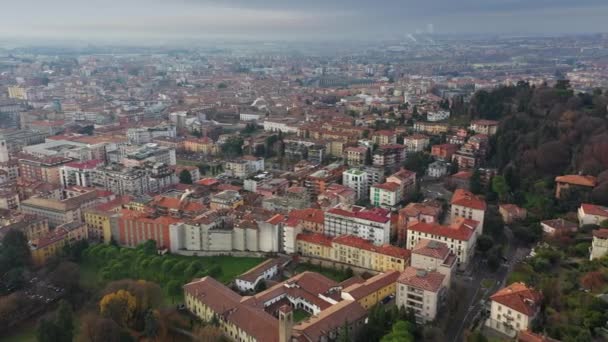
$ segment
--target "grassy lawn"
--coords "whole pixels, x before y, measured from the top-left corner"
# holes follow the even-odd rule
[[[494,285],[495,281],[492,279],[484,279],[481,281],[481,285],[482,287],[487,289],[492,287]]]
[[[177,165],[186,166],[198,166],[201,162],[202,161],[189,160],[181,159],[177,159],[176,161]]]
[[[293,316],[293,321],[296,323],[301,321],[311,316],[310,315],[308,312],[307,312],[301,309],[298,309],[294,311]]]
[[[321,274],[328,278],[332,279],[338,282],[341,282],[349,278],[344,271],[336,269],[324,267],[322,268],[318,265],[314,265],[306,263],[299,263],[295,270],[296,274],[308,271],[316,272]]]

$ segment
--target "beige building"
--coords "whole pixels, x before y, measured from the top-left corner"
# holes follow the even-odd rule
[[[444,284],[446,276],[436,271],[429,271],[412,267],[408,267],[402,272],[397,281],[397,285],[396,306],[403,307],[408,310],[413,310],[417,321],[423,323],[429,322],[435,319],[441,305],[445,299],[447,294],[447,289]]]
[[[500,290],[490,297],[491,305],[490,316],[486,321],[486,326],[510,337],[515,337],[519,331],[528,330],[532,321],[536,318],[540,310],[542,297],[540,293],[522,283],[514,283]]]
[[[394,270],[402,271],[408,266],[411,251],[387,244],[380,246],[376,246],[370,242],[361,238],[350,235],[345,235],[333,238],[320,234],[301,234],[297,236],[297,252],[301,255],[309,257],[324,259],[341,263],[347,265],[368,269],[373,271],[382,272]]]
[[[592,244],[590,248],[590,260],[598,259],[608,255],[608,229],[600,229],[592,231],[593,237]]]
[[[476,241],[481,229],[479,222],[467,219],[457,218],[450,225],[446,226],[435,223],[418,222],[407,228],[407,249],[413,249],[422,239],[433,240],[439,242],[445,243],[456,256],[459,268],[464,269],[468,266],[475,252]]]
[[[82,210],[91,207],[97,203],[97,191],[90,191],[62,200],[51,198],[33,197],[26,200],[21,203],[21,209],[24,214],[34,215],[48,219],[48,223],[50,227],[54,227],[74,221],[78,222],[82,222]]]
[[[449,288],[456,268],[456,256],[445,243],[431,240],[422,239],[419,243],[415,245],[411,252],[411,261],[410,265],[418,269],[423,269],[429,271],[436,271],[445,275],[443,286]]]
[[[478,233],[481,234],[484,222],[485,211],[487,206],[485,200],[464,189],[456,189],[451,200],[451,209],[450,216],[452,220],[458,217],[476,221],[479,222],[481,227]]]

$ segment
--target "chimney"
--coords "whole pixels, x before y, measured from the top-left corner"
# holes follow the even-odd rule
[[[293,326],[293,311],[291,305],[285,304],[279,308],[279,342],[287,342],[291,341],[292,330]]]

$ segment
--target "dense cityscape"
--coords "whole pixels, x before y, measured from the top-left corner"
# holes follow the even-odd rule
[[[520,35],[493,34],[459,35],[440,34],[431,23],[423,29],[381,40],[303,41],[228,41],[221,44],[196,42],[186,44],[30,43],[0,38],[0,341],[245,341],[249,342],[416,341],[532,341],[608,341],[608,34]]]

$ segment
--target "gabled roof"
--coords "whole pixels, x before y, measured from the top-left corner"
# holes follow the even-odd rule
[[[608,208],[606,207],[596,205],[592,204],[583,203],[582,205],[581,203],[581,208],[586,215],[590,215],[606,217],[608,218]]]
[[[419,222],[408,227],[408,230],[416,231],[449,238],[462,241],[468,241],[474,233],[479,223],[478,221],[461,218],[456,218],[452,224],[448,226],[445,226],[434,223],[430,224],[425,222]]]
[[[454,193],[451,200],[451,204],[461,206],[478,210],[486,210],[486,202],[482,199],[470,192],[466,190],[462,189],[457,189]]]
[[[524,314],[528,316],[534,316],[540,306],[540,302],[542,298],[541,294],[533,289],[527,287],[524,283],[516,282],[500,290],[490,297],[491,300],[508,307],[513,310]]]
[[[601,239],[608,239],[608,229],[598,229],[593,231],[592,232],[593,236],[598,238]]]
[[[583,186],[590,187],[595,187],[597,184],[597,178],[593,176],[573,175],[565,175],[561,176],[555,177],[555,181],[559,183],[565,183],[573,185]]]

